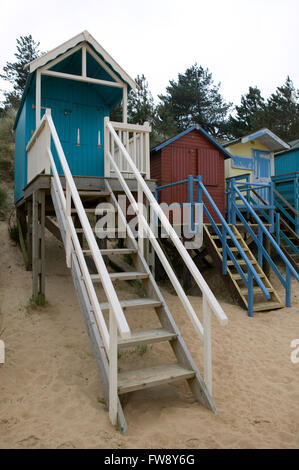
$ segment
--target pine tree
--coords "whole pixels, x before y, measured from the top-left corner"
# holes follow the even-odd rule
[[[139,74],[135,79],[138,87],[136,90],[131,90],[128,95],[128,122],[134,124],[142,124],[146,121],[153,125],[155,111],[155,107],[152,95],[149,89],[148,83],[144,75],[142,73],[141,77]],[[110,114],[110,120],[119,122],[122,121],[122,103],[118,103],[112,110]]]
[[[267,102],[266,119],[267,123],[271,130],[284,140],[288,142],[299,137],[299,90],[296,90],[290,77],[288,76],[284,85],[277,87],[276,91],[270,97]]]
[[[129,122],[134,123],[142,124],[146,121],[152,124],[154,119],[154,111],[155,107],[152,95],[149,89],[148,83],[144,75],[137,75],[135,81],[139,87],[135,90],[131,90],[129,94],[128,101],[128,118]]]
[[[178,81],[171,80],[169,85],[166,89],[166,94],[159,96],[161,102],[160,113],[163,113],[163,106],[170,117],[171,114],[173,123],[171,127],[176,127],[179,132],[191,126],[198,123],[208,132],[215,136],[221,137],[226,134],[226,118],[228,111],[231,107],[231,103],[226,103],[219,92],[220,84],[214,84],[211,73],[206,69],[201,66],[194,64],[183,73],[178,75]]]
[[[261,91],[256,87],[249,87],[249,92],[241,97],[241,102],[240,106],[235,106],[236,112],[236,117],[230,116],[228,125],[229,133],[232,137],[238,138],[250,133],[252,131],[256,130],[261,127],[265,124],[265,108],[266,106],[265,101],[261,94]]]
[[[4,74],[0,75],[1,78],[9,82],[13,85],[13,92],[4,92],[5,99],[4,103],[5,107],[17,107],[20,103],[21,98],[25,88],[27,79],[29,74],[29,70],[24,68],[24,66],[41,55],[41,54],[38,48],[40,43],[34,41],[31,35],[27,36],[21,36],[17,40],[17,52],[14,54],[17,60],[13,63],[7,62],[3,69]]]

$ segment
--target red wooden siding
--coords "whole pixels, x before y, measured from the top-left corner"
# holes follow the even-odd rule
[[[204,183],[222,214],[225,215],[225,185],[224,162],[224,154],[197,130],[193,130],[179,139],[168,145],[157,152],[152,154],[151,159],[151,178],[156,179],[158,185],[162,185],[186,179],[190,173],[194,176],[201,175]],[[166,189],[160,192],[159,197],[159,201],[169,204],[176,202],[182,203],[188,201],[187,184]],[[196,190],[194,185],[194,200],[196,200]]]

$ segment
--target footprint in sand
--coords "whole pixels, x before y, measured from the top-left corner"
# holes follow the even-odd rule
[[[199,448],[200,442],[197,438],[193,438],[186,441],[186,443],[187,447],[190,448]]]
[[[29,448],[33,448],[39,445],[40,439],[33,435],[31,435],[22,440],[16,443],[24,447]]]

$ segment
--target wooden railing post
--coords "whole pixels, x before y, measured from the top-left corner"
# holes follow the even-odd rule
[[[143,203],[144,203],[143,191],[141,186],[139,182],[138,185],[138,205],[139,209],[138,214],[138,243],[139,249],[143,257],[144,253],[144,232],[143,227],[142,218],[144,214],[144,207]]]
[[[112,424],[115,425],[117,424],[117,404],[118,400],[117,385],[118,372],[117,359],[118,350],[117,337],[117,324],[112,310],[110,307],[109,314],[109,416]]]
[[[227,234],[226,229],[224,225],[222,225],[222,271],[223,275],[226,275],[227,273]]]
[[[42,191],[35,191],[33,194],[32,226],[32,264],[33,296],[33,300],[39,305],[44,305],[45,301],[45,193]]]
[[[207,298],[205,294],[203,294],[202,304],[203,312],[203,318],[204,340],[204,379],[209,392],[212,397],[212,360],[211,337],[211,314],[210,307],[208,303]]]
[[[66,215],[65,213],[66,219],[66,263],[68,268],[72,267],[71,266],[71,236],[70,229],[68,221],[68,218],[71,217],[71,194],[69,185],[67,181],[66,182]]]
[[[248,286],[247,284],[248,292],[248,315],[249,317],[253,317],[253,277],[251,271],[248,270]]]
[[[193,175],[188,175],[188,194],[189,212],[190,216],[189,223],[189,228],[191,232],[194,232],[195,228],[194,221],[194,207],[193,188]]]
[[[109,143],[110,135],[109,131],[107,127],[107,123],[109,122],[109,117],[105,117],[104,120],[104,164],[105,168],[104,169],[104,173],[106,177],[110,177],[110,162],[108,157],[108,153],[110,149]]]

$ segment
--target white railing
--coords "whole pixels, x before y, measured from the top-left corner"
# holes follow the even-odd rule
[[[28,144],[26,148],[27,154],[27,184],[37,175],[44,171],[48,175],[50,172],[50,166],[49,159],[47,155],[47,150],[50,146],[51,137],[50,132],[49,126],[46,125],[46,120],[43,120],[37,130],[33,135]]]
[[[138,245],[142,254],[144,250],[144,235],[148,237],[178,296],[197,333],[204,344],[204,378],[208,389],[212,394],[212,366],[211,343],[211,310],[221,324],[226,325],[228,321],[227,317],[211,290],[204,279],[158,203],[149,188],[123,143],[120,139],[112,123],[106,117],[105,122],[105,134],[106,138],[105,155],[105,161],[109,161],[109,166],[114,169],[114,174],[118,177],[123,189],[131,204],[138,218]],[[146,198],[151,210],[152,217],[159,217],[162,226],[170,238],[200,289],[203,296],[202,306],[203,314],[203,325],[202,325],[182,287],[158,242],[152,229],[145,217],[143,212],[144,202],[144,198]],[[127,184],[120,168],[124,168],[126,164],[138,185],[138,191],[137,202]],[[118,154],[118,161],[113,157]]]
[[[110,121],[111,126],[112,125],[120,140],[130,155],[138,171],[148,179],[150,176],[150,156],[149,135],[151,131],[150,125],[146,122],[142,125],[129,124]],[[111,137],[109,132],[105,132],[104,140],[105,150],[105,154],[107,157],[107,148],[112,149],[112,156],[117,165],[120,172],[124,175],[126,179],[134,178],[134,174],[130,166],[126,160],[122,158],[122,154],[118,147],[111,146]],[[105,157],[105,176],[108,177],[116,176],[114,168],[110,163],[110,159]],[[105,123],[109,121],[109,118],[105,118]]]
[[[66,259],[68,267],[71,267],[71,251],[75,252],[77,257],[93,311],[94,316],[98,326],[109,361],[109,414],[112,424],[116,424],[118,396],[117,391],[117,355],[118,331],[121,338],[129,338],[131,333],[101,253],[96,241],[67,162],[49,110],[47,110],[38,128],[30,140],[26,149],[33,155],[41,155],[43,165],[52,171],[59,198],[64,214],[66,229]],[[101,281],[109,304],[109,332],[93,285],[71,216],[71,205],[72,201],[77,211],[88,246]],[[51,150],[49,135],[53,140],[65,178],[66,188],[66,195],[64,193]],[[43,136],[47,136],[46,141]],[[45,155],[48,157],[46,162]]]

